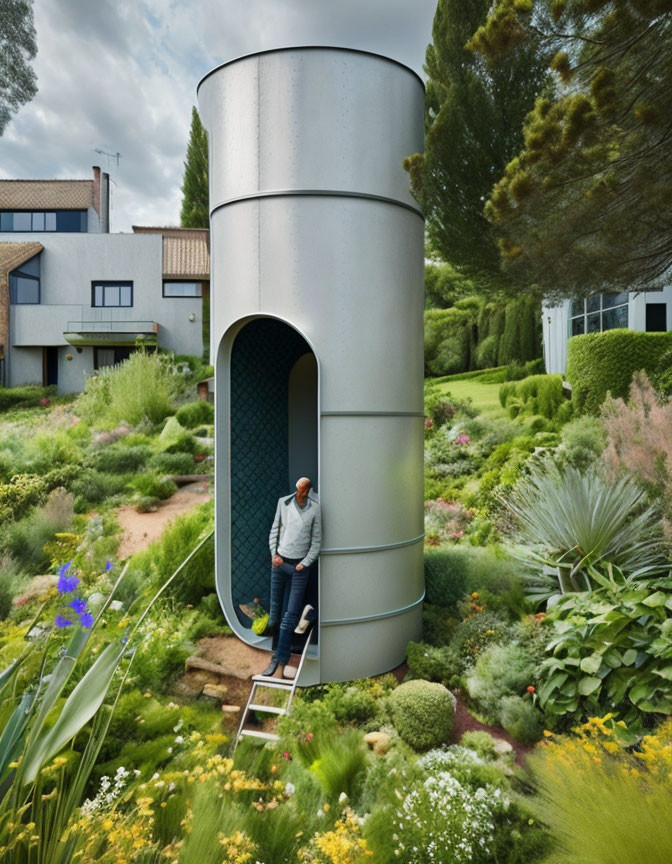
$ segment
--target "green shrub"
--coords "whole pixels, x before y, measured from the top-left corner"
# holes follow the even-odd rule
[[[566,376],[572,386],[572,400],[578,413],[597,413],[609,390],[614,398],[627,398],[630,385],[634,372],[643,369],[647,371],[654,370],[665,352],[672,349],[672,333],[641,332],[624,329],[616,329],[600,333],[586,334],[570,338],[568,345],[568,362]]]
[[[0,412],[8,410],[12,408],[25,408],[38,406],[42,398],[50,398],[56,395],[57,391],[57,387],[53,385],[46,387],[34,385],[25,385],[25,386],[9,388],[0,387]]]
[[[445,607],[454,607],[466,594],[484,587],[496,594],[503,594],[513,589],[517,581],[517,571],[519,567],[513,559],[490,549],[470,546],[443,546],[426,549],[424,556],[424,568],[427,603]]]
[[[44,550],[44,545],[58,532],[66,531],[72,523],[74,496],[63,489],[55,489],[49,495],[45,503],[23,518],[5,525],[0,540],[1,545],[26,572],[35,573],[46,570],[50,564],[49,556]]]
[[[183,428],[176,417],[169,417],[164,426],[156,443],[156,445],[160,452],[169,453],[193,453],[196,448],[196,443],[192,434]]]
[[[462,672],[475,664],[481,653],[494,643],[502,642],[511,636],[512,628],[508,621],[500,614],[488,611],[483,611],[465,619],[456,628],[449,646],[457,659],[458,671]]]
[[[404,741],[416,750],[423,751],[439,746],[449,740],[452,733],[456,702],[455,698],[443,685],[420,680],[414,680],[402,684],[392,692],[389,698],[391,712],[395,728]]]
[[[466,731],[463,735],[459,742],[461,746],[474,751],[481,759],[488,760],[493,760],[497,758],[497,753],[495,747],[495,739],[489,733],[482,731]]]
[[[565,402],[561,375],[533,375],[516,382],[508,382],[500,388],[499,396],[501,405],[506,408],[513,419],[523,413],[532,415],[539,414],[549,419],[553,419],[557,414],[559,409]]]
[[[601,420],[590,415],[584,415],[564,425],[561,432],[561,442],[568,463],[580,470],[585,470],[600,456],[606,445],[606,434],[604,424]]]
[[[481,341],[477,347],[476,360],[479,369],[491,368],[497,366],[497,336],[491,335]]]
[[[502,697],[499,710],[501,725],[513,738],[525,744],[534,744],[541,738],[544,726],[543,717],[539,711],[533,704],[531,700],[515,695]]]
[[[8,483],[0,484],[0,524],[14,518],[19,518],[42,499],[46,492],[46,485],[43,478],[32,474],[18,474],[11,477]]]
[[[158,425],[172,410],[176,389],[174,369],[170,356],[144,350],[137,350],[132,352],[129,358],[120,364],[102,369],[88,379],[84,390],[75,403],[78,414],[89,423],[101,425],[116,425],[123,421],[136,425],[145,422]]]
[[[175,416],[179,423],[186,428],[194,428],[204,424],[210,424],[214,423],[214,405],[206,400],[200,399],[182,406],[176,413]]]
[[[12,603],[21,586],[23,580],[19,563],[7,554],[5,554],[0,557],[0,620],[6,619],[12,610]]]
[[[421,679],[438,682],[446,685],[457,670],[458,664],[454,654],[449,647],[437,647],[423,643],[409,642],[406,649],[409,679]]]
[[[96,505],[116,495],[125,491],[128,477],[124,475],[108,474],[89,468],[81,471],[79,475],[72,483],[70,487],[76,498],[76,512],[83,512],[87,509],[87,505]]]
[[[652,385],[659,394],[666,398],[672,397],[672,348],[669,348],[661,354],[650,377]]]
[[[151,473],[146,473],[135,476],[127,482],[127,487],[135,492],[138,497],[152,497],[161,500],[168,498],[176,492],[178,487],[168,476],[161,476]]]
[[[475,318],[473,310],[451,308],[425,310],[424,323],[425,368],[428,375],[445,375],[468,370],[470,366],[471,331]]]
[[[423,641],[431,645],[442,646],[448,644],[451,638],[457,623],[454,617],[454,609],[437,606],[424,602],[422,615],[423,631]]]
[[[477,704],[480,711],[489,723],[497,723],[500,718],[500,702],[505,695],[523,695],[526,687],[536,683],[536,669],[541,658],[535,657],[524,647],[515,643],[504,644],[493,644],[480,654],[473,668],[467,672],[467,688],[470,696]]]
[[[111,474],[119,474],[132,473],[143,467],[150,458],[152,451],[150,447],[145,445],[129,446],[126,438],[123,442],[115,443],[95,453],[91,460],[92,467],[98,471]]]
[[[189,453],[180,452],[176,453],[156,453],[149,461],[147,467],[152,470],[160,474],[169,475],[185,475],[195,473],[196,466],[193,455]]]

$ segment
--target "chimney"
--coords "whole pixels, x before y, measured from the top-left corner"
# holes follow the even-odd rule
[[[98,214],[101,233],[109,233],[109,174],[101,171],[100,166],[93,166],[93,207]]]

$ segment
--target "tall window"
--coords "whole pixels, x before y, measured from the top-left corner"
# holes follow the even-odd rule
[[[612,329],[628,327],[628,293],[594,295],[585,299],[572,301],[570,314],[569,331],[570,336],[604,331]]]
[[[40,259],[38,255],[25,262],[9,274],[10,304],[40,304]]]
[[[131,307],[133,304],[133,282],[130,281],[126,282],[92,282],[92,307]]]
[[[61,211],[0,211],[0,232],[49,232],[86,233],[88,229],[88,215],[86,210],[65,210]]]
[[[202,282],[178,281],[163,281],[163,297],[202,297]]]

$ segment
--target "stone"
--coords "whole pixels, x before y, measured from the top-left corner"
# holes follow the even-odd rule
[[[391,745],[391,737],[388,733],[381,731],[376,731],[365,734],[364,741],[371,746],[374,752],[379,755],[384,755],[389,749]]]
[[[218,664],[197,656],[191,656],[185,662],[185,671],[187,672],[191,670],[200,670],[223,676],[229,675],[228,669]]]
[[[228,714],[232,715],[240,712],[241,709],[240,706],[227,704],[222,704],[222,712]]]
[[[116,600],[112,600],[109,605],[109,609],[113,611],[119,611],[123,609],[123,605],[122,601]]]
[[[493,736],[493,746],[495,751],[498,756],[505,756],[513,752],[513,748],[511,744],[503,739],[499,738]]]
[[[97,591],[91,594],[88,598],[88,601],[91,606],[96,606],[100,605],[104,602],[105,598],[103,594]]]
[[[222,701],[225,699],[228,692],[228,688],[225,685],[206,683],[203,688],[202,693],[205,696]]]

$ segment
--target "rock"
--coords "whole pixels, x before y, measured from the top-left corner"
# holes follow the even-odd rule
[[[31,640],[36,639],[43,635],[46,631],[42,628],[38,626],[35,626],[26,634],[26,638]]]
[[[120,611],[123,607],[123,602],[118,600],[114,600],[110,602],[109,609],[113,611]]]
[[[222,701],[225,699],[229,689],[223,685],[206,683],[203,688],[202,695]]]
[[[498,738],[493,736],[493,746],[496,753],[499,757],[508,755],[513,752],[513,748],[511,744],[503,739]]]
[[[103,594],[97,591],[91,594],[88,598],[89,605],[96,606],[100,605],[104,602],[105,598]]]
[[[191,670],[200,670],[218,675],[225,676],[229,674],[228,670],[224,667],[218,664],[193,655],[185,660],[185,671],[187,672]]]
[[[231,715],[239,713],[241,709],[240,706],[234,705],[222,704],[222,712],[227,714],[231,714]]]
[[[372,747],[373,751],[379,755],[384,755],[389,749],[391,745],[391,737],[388,733],[380,731],[376,731],[368,733],[364,737],[364,741]]]

